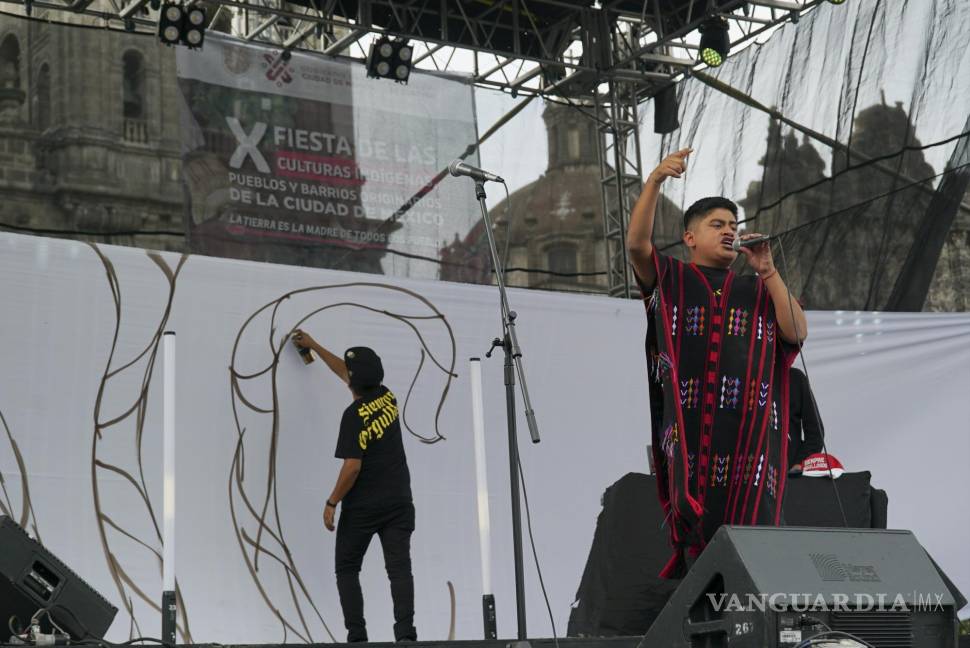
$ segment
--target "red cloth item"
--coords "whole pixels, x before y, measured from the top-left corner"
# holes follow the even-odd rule
[[[844,468],[840,461],[831,454],[817,453],[808,456],[802,463],[802,475],[809,477],[830,477],[837,478],[843,474]]]

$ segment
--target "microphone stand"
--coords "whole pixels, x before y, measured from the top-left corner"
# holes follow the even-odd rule
[[[504,279],[504,271],[498,253],[491,220],[485,203],[486,197],[483,180],[475,178],[476,197],[480,205],[497,285],[499,289],[503,330],[502,337],[494,339],[486,357],[490,357],[495,347],[501,347],[505,357],[504,369],[509,450],[514,560],[518,640],[523,641],[527,638],[526,623],[525,598],[519,470],[519,454],[516,431],[515,385],[517,376],[525,411],[525,416],[533,443],[538,443],[540,439],[534,412],[530,399],[521,360],[522,353],[517,337],[515,325],[517,314],[509,308]]]

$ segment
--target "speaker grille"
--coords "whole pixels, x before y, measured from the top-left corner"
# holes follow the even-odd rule
[[[912,621],[911,612],[895,611],[863,611],[831,612],[830,625],[832,629],[852,634],[871,644],[876,648],[913,648]]]

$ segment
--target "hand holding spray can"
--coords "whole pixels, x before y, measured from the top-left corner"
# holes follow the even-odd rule
[[[314,357],[310,348],[301,344],[304,338],[303,332],[299,330],[295,330],[291,337],[294,345],[297,349],[304,364],[308,365],[314,361]]]

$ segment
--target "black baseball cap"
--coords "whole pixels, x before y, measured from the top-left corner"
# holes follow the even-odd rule
[[[384,376],[384,372],[381,359],[373,349],[366,347],[351,347],[344,352],[344,361],[348,370],[349,383],[351,387],[360,388],[374,387],[380,385]]]

